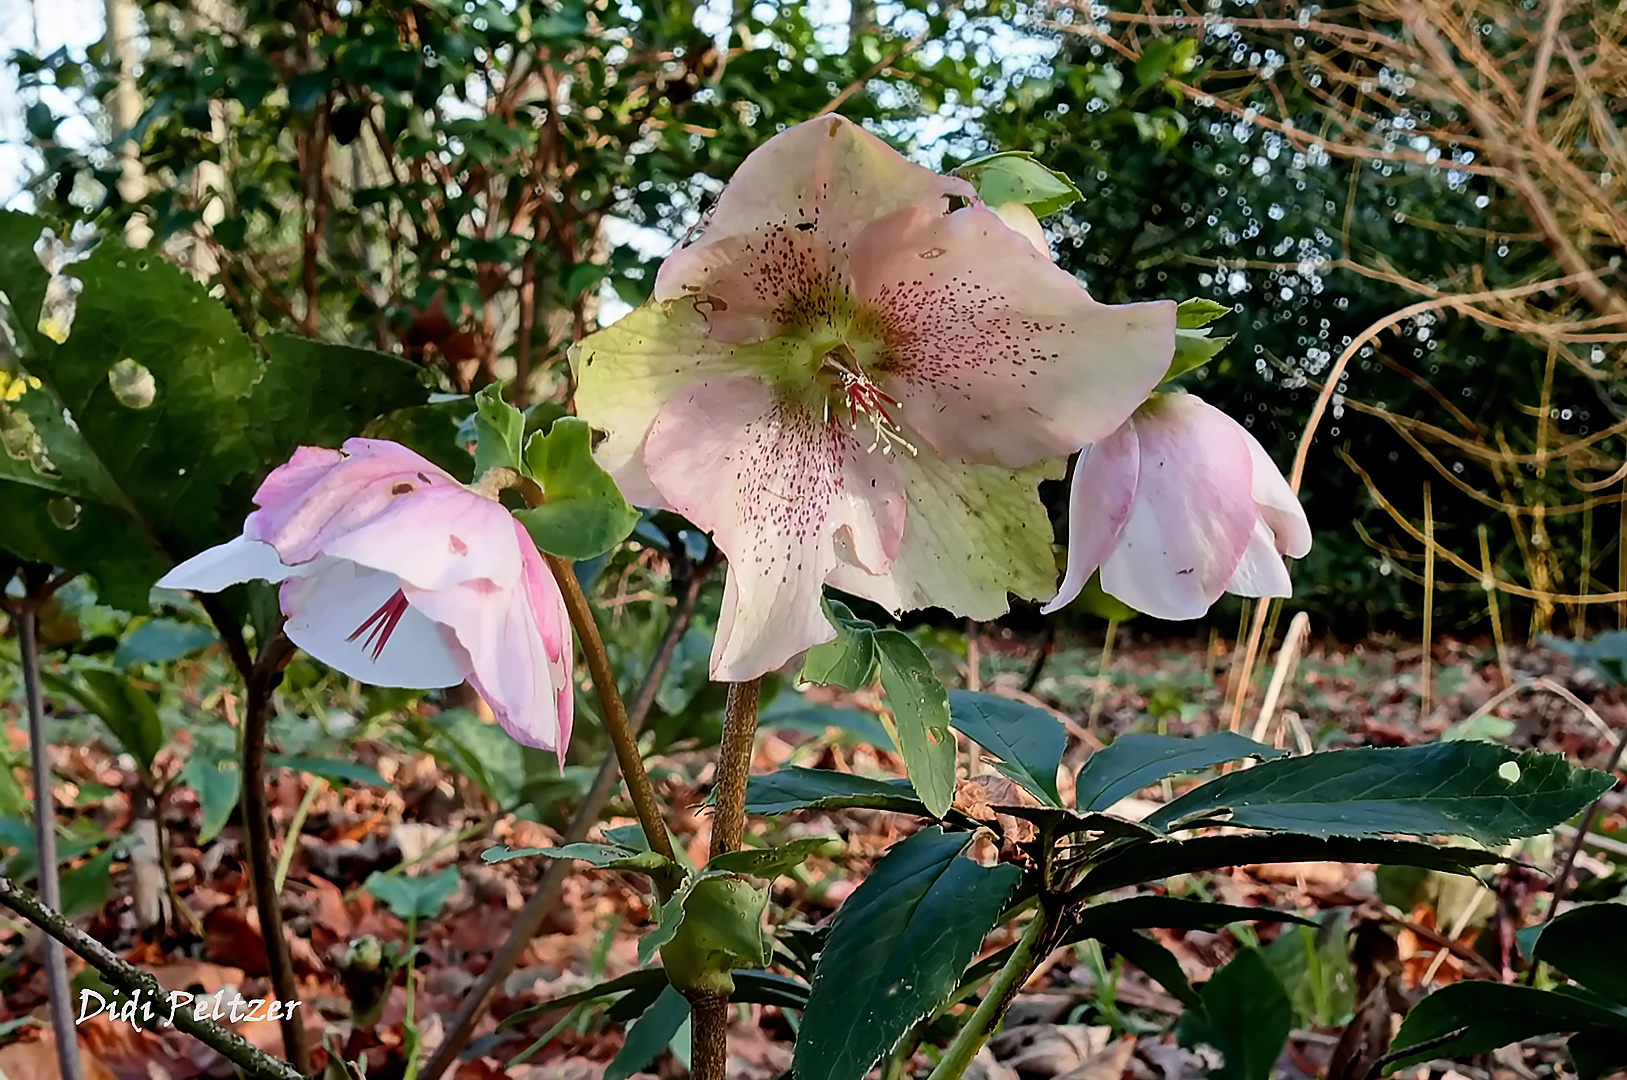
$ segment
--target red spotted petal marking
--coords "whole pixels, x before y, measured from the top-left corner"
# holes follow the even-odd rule
[[[913,455],[917,453],[916,447],[903,437],[901,426],[887,407],[898,408],[898,401],[875,384],[864,371],[850,348],[844,344],[832,350],[823,359],[823,370],[836,378],[850,412],[850,424],[857,429],[861,413],[870,418],[875,425],[875,437],[868,449],[871,453],[881,445],[889,452],[899,445]],[[828,401],[825,414],[828,420]]]
[[[374,661],[379,658],[386,644],[408,607],[408,602],[402,591],[399,590],[361,624],[346,640],[354,641],[366,631],[367,636],[363,647],[371,647]]]

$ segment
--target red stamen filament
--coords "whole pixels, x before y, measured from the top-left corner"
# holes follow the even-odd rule
[[[386,644],[408,607],[408,602],[402,591],[398,591],[361,624],[346,640],[354,641],[366,631],[368,635],[364,643],[364,648],[371,647],[374,661],[379,658]]]

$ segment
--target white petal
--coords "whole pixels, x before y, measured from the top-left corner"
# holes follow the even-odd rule
[[[1311,548],[1312,538],[1304,510],[1292,489],[1264,448],[1247,430],[1238,425],[1249,447],[1253,471],[1251,489],[1252,496],[1260,508],[1262,516],[1274,535],[1275,550],[1295,558],[1303,557]]]
[[[239,536],[221,545],[205,550],[173,568],[156,583],[160,587],[210,593],[219,592],[231,585],[252,580],[279,582],[298,573],[297,569],[284,565],[271,545]]]
[[[369,643],[371,626],[356,634],[400,589],[399,580],[392,574],[361,568],[348,561],[317,559],[309,576],[287,581],[281,591],[281,606],[288,619],[284,630],[292,641],[316,659],[341,672],[369,684],[383,687],[428,688],[454,686],[466,680],[469,671],[458,663],[441,627],[410,603],[376,658]]]
[[[1292,583],[1283,558],[1276,548],[1271,527],[1263,520],[1258,520],[1242,559],[1226,587],[1226,591],[1236,595],[1255,597],[1286,597],[1292,595]]]

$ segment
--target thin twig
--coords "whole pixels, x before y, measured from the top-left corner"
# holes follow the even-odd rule
[[[61,913],[43,904],[37,897],[4,876],[0,876],[0,904],[24,917],[87,961],[114,987],[133,997],[138,992],[150,995],[154,1002],[170,1001],[168,992],[149,974],[122,960],[101,943],[73,926]],[[173,1018],[174,1025],[203,1042],[250,1075],[261,1080],[304,1080],[292,1066],[257,1049],[235,1033],[208,1021],[196,1019],[192,1009],[178,1008]]]

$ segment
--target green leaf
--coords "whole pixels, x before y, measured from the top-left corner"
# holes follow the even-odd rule
[[[1177,329],[1198,329],[1225,315],[1233,313],[1234,308],[1205,298],[1190,298],[1179,303],[1177,307]]]
[[[1117,953],[1162,986],[1188,1008],[1200,1013],[1205,1009],[1203,999],[1187,978],[1178,960],[1170,950],[1148,935],[1130,929],[1109,930],[1095,936],[1104,947]]]
[[[950,834],[935,826],[921,830],[892,848],[838,910],[817,965],[794,1052],[793,1069],[799,1080],[858,1080],[921,1019],[943,1004],[953,992],[968,962],[997,920],[1020,875],[1014,866],[983,867],[960,854],[972,838],[967,834]]]
[[[229,759],[213,759],[195,749],[183,766],[178,778],[195,791],[200,805],[201,815],[198,839],[200,845],[211,841],[224,826],[238,802],[240,787],[237,762]]]
[[[104,907],[110,894],[113,854],[113,846],[109,845],[86,862],[62,873],[60,881],[62,912],[71,918],[96,913]]]
[[[684,918],[684,891],[675,892],[656,908],[657,926],[639,938],[637,949],[638,960],[641,967],[648,964],[658,951],[672,940]]]
[[[1217,732],[1196,738],[1186,738],[1140,733],[1121,736],[1088,758],[1076,777],[1076,805],[1080,811],[1101,811],[1170,775],[1199,770],[1221,763],[1249,757],[1266,758],[1280,757],[1284,753],[1231,732]]]
[[[1043,218],[1083,199],[1079,190],[1067,177],[1043,165],[1029,151],[1008,151],[979,158],[962,165],[951,173],[971,183],[984,203],[990,206],[1017,203],[1029,206],[1035,216]]]
[[[487,849],[481,853],[483,861],[489,864],[527,856],[543,856],[554,859],[571,859],[584,861],[596,867],[605,867],[642,853],[617,846],[588,842],[578,842],[556,847],[525,848],[513,850],[500,846]]]
[[[956,729],[990,753],[1001,759],[997,766],[1002,773],[1049,806],[1061,808],[1056,778],[1066,744],[1066,734],[1061,724],[1045,710],[993,695],[960,691],[949,693],[950,722]]]
[[[767,963],[770,946],[761,926],[769,892],[739,877],[709,871],[694,878],[676,895],[682,897],[683,915],[671,939],[661,946],[662,963],[672,984],[685,992],[733,993],[732,971],[737,965],[761,966]]]
[[[1567,657],[1574,665],[1591,668],[1616,686],[1627,685],[1627,630],[1618,629],[1603,631],[1586,640],[1568,640],[1546,635],[1540,637],[1540,643]]]
[[[844,603],[826,598],[824,602],[826,616],[837,631],[837,638],[816,646],[807,653],[799,678],[803,681],[823,685],[838,685],[852,692],[867,687],[875,677],[877,658],[874,624],[856,618]]]
[[[722,853],[709,860],[705,869],[723,871],[772,880],[792,868],[800,865],[815,854],[829,855],[841,851],[841,839],[829,836],[799,838],[784,845],[763,849],[751,849]]]
[[[262,339],[269,357],[251,398],[252,424],[248,434],[264,463],[282,464],[299,445],[337,446],[384,413],[423,405],[429,393],[420,381],[419,368],[400,356],[285,334],[269,334]]]
[[[1286,1044],[1293,1020],[1291,1005],[1279,980],[1256,949],[1244,948],[1198,991],[1203,1009],[1185,1013],[1175,1029],[1182,1045],[1208,1044],[1223,1054],[1224,1065],[1210,1074],[1218,1080],[1268,1080]]]
[[[497,1024],[497,1030],[501,1031],[539,1015],[564,1009],[577,1004],[605,999],[622,993],[647,991],[652,1001],[668,983],[664,971],[658,967],[644,967],[576,992],[549,999],[506,1016]]]
[[[186,657],[209,647],[219,640],[217,632],[210,626],[168,619],[145,619],[136,624],[121,640],[112,660],[114,667],[124,669],[141,664],[162,664]]]
[[[591,559],[608,551],[630,535],[641,514],[628,504],[613,481],[593,459],[590,427],[582,420],[569,416],[557,419],[546,432],[534,432],[525,444],[525,471],[540,484],[547,499],[543,505],[516,513],[541,550],[573,560]]]
[[[1058,946],[1112,934],[1148,928],[1214,931],[1234,923],[1249,921],[1315,924],[1301,916],[1268,908],[1221,904],[1175,897],[1145,895],[1089,906],[1079,913],[1072,926],[1065,929],[1057,942]]]
[[[1309,836],[1279,833],[1213,836],[1128,843],[1103,855],[1086,873],[1075,891],[1081,895],[1093,895],[1178,875],[1241,865],[1314,861],[1331,861],[1416,866],[1469,875],[1476,868],[1507,861],[1497,854],[1480,849],[1402,840]]]
[[[1297,1022],[1311,1027],[1338,1027],[1350,1022],[1356,1003],[1355,974],[1351,957],[1348,908],[1327,913],[1320,925],[1287,927],[1269,944],[1262,947],[1261,954],[1277,975],[1290,1000]]]
[[[909,637],[899,630],[885,629],[874,634],[880,665],[881,684],[894,717],[899,748],[913,786],[931,815],[942,818],[952,803],[955,778],[955,742],[949,728],[949,709],[946,691],[935,675],[927,658]]]
[[[42,683],[57,694],[70,696],[103,721],[123,749],[135,758],[143,769],[149,769],[163,742],[162,725],[152,698],[116,669],[80,660],[74,664],[69,675],[42,672]]]
[[[1543,925],[1532,950],[1536,958],[1552,965],[1567,976],[1592,991],[1627,1006],[1627,904],[1615,902],[1587,904],[1570,909]]]
[[[266,753],[265,758],[266,766],[284,768],[322,778],[341,788],[356,784],[385,788],[390,786],[374,768],[357,761],[344,761],[300,755],[287,755],[279,753]]]
[[[775,815],[808,808],[826,809],[857,808],[884,810],[929,817],[927,809],[907,780],[886,780],[830,770],[790,767],[773,773],[754,775],[748,779],[746,805],[748,814]]]
[[[1391,1047],[1393,1052],[1433,1040],[1463,1028],[1462,1034],[1449,1041],[1388,1063],[1386,1073],[1423,1061],[1485,1053],[1530,1037],[1574,1031],[1595,1037],[1583,1043],[1590,1050],[1599,1043],[1616,1047],[1616,1059],[1610,1067],[1627,1066],[1627,1008],[1615,1008],[1565,991],[1548,991],[1526,986],[1477,980],[1456,982],[1424,998],[1406,1016]]]
[[[1540,833],[1574,815],[1615,783],[1605,772],[1576,768],[1560,755],[1532,751],[1519,754],[1491,744],[1461,741],[1411,747],[1334,750],[1272,761],[1213,780],[1180,797],[1147,819],[1154,828],[1168,828],[1173,822],[1226,811],[1229,825],[1325,836],[1458,835],[1489,844]]]
[[[758,722],[760,729],[794,731],[813,738],[825,738],[835,729],[845,741],[884,748],[891,745],[891,739],[875,714],[865,710],[810,703],[791,692],[783,692],[759,715]]]
[[[1209,362],[1228,344],[1233,340],[1233,336],[1211,337],[1208,330],[1176,329],[1175,346],[1171,363],[1161,381],[1161,386]]]
[[[457,867],[452,866],[432,874],[413,876],[402,874],[392,875],[374,871],[364,883],[364,890],[385,905],[401,920],[436,917],[458,888],[460,874]]]
[[[490,383],[475,395],[476,407],[475,427],[477,436],[475,455],[475,473],[478,478],[492,468],[507,467],[519,471],[522,467],[522,436],[524,428],[524,418],[520,411],[503,399],[500,384]]]
[[[628,1029],[623,1044],[604,1072],[604,1080],[625,1080],[652,1063],[671,1041],[690,1014],[689,1003],[680,992],[669,985]]]

